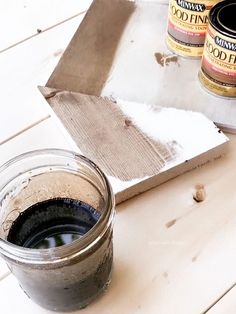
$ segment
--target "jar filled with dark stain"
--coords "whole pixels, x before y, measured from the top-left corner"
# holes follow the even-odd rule
[[[113,262],[113,249],[112,238],[114,211],[114,197],[109,182],[101,170],[90,160],[73,152],[62,150],[49,150],[45,149],[24,154],[10,161],[0,168],[2,181],[0,187],[0,253],[17,279],[21,287],[29,298],[46,309],[57,311],[69,311],[84,308],[106,289],[110,282]]]

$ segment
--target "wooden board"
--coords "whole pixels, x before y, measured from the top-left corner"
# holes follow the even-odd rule
[[[123,101],[118,102],[105,98],[52,89],[46,87],[40,89],[58,117],[71,135],[81,152],[100,166],[103,171],[108,175],[116,195],[117,204],[127,199],[167,180],[218,157],[226,151],[227,139],[214,124],[201,114],[162,107],[152,110],[148,104],[140,104]]]
[[[105,96],[110,96],[140,103],[150,103],[154,108],[159,106],[180,108],[188,110],[201,112],[221,126],[230,131],[236,128],[236,100],[226,100],[209,94],[201,87],[197,77],[200,66],[200,60],[195,60],[180,58],[168,50],[165,43],[168,7],[167,3],[163,4],[143,1],[132,2],[124,0],[115,1],[116,5],[111,4],[111,0],[94,1],[81,26],[77,31],[61,60],[47,83],[47,87]],[[114,15],[118,19],[113,23]],[[118,9],[120,14],[115,15]],[[113,47],[110,51],[108,47]]]

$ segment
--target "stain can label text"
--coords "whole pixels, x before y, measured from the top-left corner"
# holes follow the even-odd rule
[[[177,0],[170,0],[169,5],[168,31],[167,38],[167,44],[171,50],[181,55],[188,57],[200,57],[202,56],[205,37],[208,21],[209,12],[213,5],[220,2],[215,0],[201,1],[191,0],[193,1]]]
[[[199,78],[202,84],[208,89],[212,92],[222,96],[232,97],[236,97],[236,39],[231,38],[224,35],[218,32],[210,25],[209,25],[207,33],[206,38],[202,60],[201,69],[199,73]]]

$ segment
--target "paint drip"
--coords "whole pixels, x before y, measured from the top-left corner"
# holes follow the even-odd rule
[[[236,1],[227,0],[219,3],[211,9],[209,16],[209,22],[204,49],[199,77],[200,81],[205,88],[209,91],[220,96],[227,97],[236,97]]]
[[[193,0],[189,1],[181,0],[170,0],[169,5],[168,29],[167,38],[167,44],[170,50],[176,53],[185,57],[199,58],[202,56],[208,22],[208,18],[210,9],[220,1],[212,0],[201,1]]]

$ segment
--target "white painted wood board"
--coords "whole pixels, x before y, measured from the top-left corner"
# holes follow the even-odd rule
[[[227,147],[227,138],[213,123],[200,113],[168,108],[159,107],[154,110],[147,104],[136,103],[119,100],[115,102],[106,98],[46,88],[40,88],[50,105],[77,145],[82,154],[94,161],[108,176],[116,196],[117,204],[129,198],[166,181],[176,176],[210,161],[224,154]]]
[[[86,16],[82,26],[78,31],[48,82],[47,86],[60,89],[106,96],[110,96],[140,103],[148,103],[154,108],[162,106],[201,112],[221,126],[232,131],[236,126],[236,99],[224,99],[211,95],[202,88],[198,80],[198,73],[200,66],[200,60],[187,59],[179,57],[168,51],[165,40],[166,36],[168,5],[164,3],[137,1],[126,25],[122,24],[122,35],[112,60],[112,64],[104,82],[104,78],[99,71],[89,72],[91,68],[97,69],[97,65],[104,63],[103,59],[107,52],[107,47],[113,42],[112,31],[117,29],[117,24],[113,24],[109,17],[112,10],[106,13],[106,9],[102,17],[95,5],[91,6],[89,12]],[[81,75],[81,65],[89,64],[88,73]],[[122,0],[119,5],[124,7],[124,13],[130,5],[128,1]],[[76,53],[77,46],[86,48],[86,55]],[[100,80],[103,87],[101,91],[96,89],[94,82],[98,85]],[[102,44],[96,46],[95,38],[103,38]],[[107,27],[103,27],[102,22],[105,18]],[[103,0],[105,8],[108,0]],[[95,31],[91,32],[92,27]],[[94,94],[92,88],[94,85]]]

